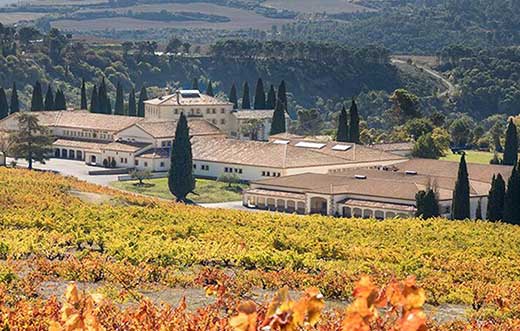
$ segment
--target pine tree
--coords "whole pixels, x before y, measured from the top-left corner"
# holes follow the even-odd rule
[[[436,194],[431,188],[427,190],[423,190],[419,191],[416,195],[416,217],[421,217],[427,219],[440,216],[438,199]]]
[[[518,165],[513,168],[512,174],[509,179],[505,196],[504,201],[504,211],[503,220],[508,223],[513,224],[520,225],[520,171]]]
[[[233,83],[230,92],[229,97],[229,101],[234,104],[234,109],[238,109],[238,100],[237,91],[235,83]]]
[[[516,164],[518,160],[518,143],[517,128],[512,119],[510,119],[507,127],[505,145],[503,159],[503,164],[511,166]]]
[[[19,112],[20,108],[19,107],[19,102],[16,84],[14,81],[13,84],[11,95],[10,111],[11,115],[13,113]]]
[[[110,108],[107,91],[106,83],[104,78],[102,78],[102,80],[98,90],[98,105],[99,113],[107,114],[111,114]]]
[[[273,135],[286,132],[285,109],[284,111],[283,105],[278,98],[278,102],[275,108],[271,125],[271,129],[270,134]]]
[[[81,94],[80,99],[81,97],[80,105],[80,109],[83,110],[87,110],[87,99],[86,90],[85,81],[86,80],[82,79],[81,92]]]
[[[350,116],[350,121],[349,141],[355,143],[360,143],[360,131],[359,124],[360,120],[357,105],[354,98],[353,98],[349,112]]]
[[[263,81],[260,77],[257,82],[255,92],[254,109],[256,109],[261,110],[266,109],[266,98],[265,91],[263,83]]]
[[[470,218],[470,200],[469,179],[467,167],[464,153],[461,158],[459,166],[458,175],[453,193],[452,204],[452,218],[456,220],[462,220]]]
[[[189,129],[186,117],[182,112],[177,125],[175,136],[171,150],[171,164],[168,177],[168,184],[170,192],[176,197],[178,201],[186,201],[186,196],[195,189],[195,180],[193,176],[193,172],[192,149],[190,140]]]
[[[44,109],[48,111],[54,110],[55,108],[55,100],[54,95],[52,91],[52,86],[49,84],[46,94],[44,104]]]
[[[208,83],[206,94],[213,97],[214,96],[213,85],[211,79]]]
[[[266,109],[272,109],[274,110],[276,106],[276,92],[274,86],[275,85],[270,85],[270,88],[268,92],[266,103]]]
[[[143,86],[141,89],[138,102],[137,115],[139,117],[145,117],[145,106],[144,101],[148,100],[147,92],[145,87]]]
[[[493,176],[491,187],[488,198],[488,204],[487,209],[486,218],[491,221],[499,221],[503,219],[504,207],[504,202],[506,189],[506,185],[504,180],[500,173],[496,176]]]
[[[0,119],[2,119],[8,116],[9,114],[9,107],[6,94],[4,89],[1,86],[0,89]]]
[[[56,93],[54,107],[55,110],[65,110],[67,109],[65,97],[63,91],[60,89],[58,89]]]
[[[199,82],[198,78],[194,78],[192,82],[192,89],[195,90],[199,90]]]
[[[245,81],[243,86],[243,90],[242,105],[242,109],[251,109],[250,98],[249,86],[247,81]]]
[[[96,85],[94,85],[91,93],[90,108],[90,112],[93,113],[101,113],[99,107],[99,98]]]
[[[39,81],[36,81],[35,86],[34,84],[33,89],[31,101],[31,106],[30,110],[33,111],[42,111],[44,110],[44,106],[41,85]]]
[[[121,85],[119,81],[117,84],[116,93],[115,110],[114,113],[117,115],[125,115],[124,104],[124,94],[122,85]]]
[[[349,139],[348,134],[348,124],[347,113],[345,107],[343,107],[340,113],[338,120],[338,127],[336,137],[336,141],[341,142],[348,142]]]
[[[129,94],[128,109],[128,115],[131,116],[137,116],[136,101],[135,94],[135,90],[136,89],[132,88]]]

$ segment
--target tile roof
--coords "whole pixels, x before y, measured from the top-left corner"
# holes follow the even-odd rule
[[[236,118],[240,120],[257,119],[272,119],[274,112],[274,110],[239,110],[234,112],[233,113],[233,114]],[[285,117],[288,117],[287,113]]]
[[[353,199],[347,199],[338,203],[344,204],[351,207],[360,207],[390,210],[409,212],[414,212],[417,210],[415,206],[411,205],[407,205],[387,203],[370,201]]]
[[[250,189],[245,192],[246,193],[258,195],[262,195],[270,197],[281,197],[293,199],[298,200],[305,200],[305,194],[301,194],[289,192],[278,191],[274,191],[258,189]]]
[[[177,125],[177,121],[144,121],[139,123],[136,125],[145,131],[155,138],[174,138]],[[214,135],[218,136],[223,134],[216,126],[203,119],[198,119],[190,118],[188,120],[188,124],[191,136],[203,136]]]
[[[119,141],[115,141],[117,142],[112,142],[108,144],[104,147],[104,150],[118,151],[122,152],[133,153],[137,152],[151,145],[152,144],[145,143],[127,142]]]
[[[95,152],[100,152],[104,150],[118,151],[123,152],[134,153],[145,148],[151,144],[144,143],[124,142],[103,142],[84,140],[57,139],[52,145],[56,147],[76,148]]]
[[[169,148],[153,148],[155,149],[150,149],[143,152],[136,156],[136,157],[140,158],[153,159],[165,159],[170,157],[170,152]]]
[[[224,100],[204,94],[199,92],[198,97],[193,97],[183,96],[183,93],[180,93],[178,99],[176,93],[152,99],[145,101],[145,104],[155,105],[162,106],[194,106],[201,105],[199,106],[212,105],[233,105],[228,101]],[[191,91],[184,91],[187,92],[193,92]]]
[[[411,142],[402,142],[398,143],[391,143],[373,144],[368,146],[375,149],[378,149],[389,152],[404,151],[411,151],[413,148],[413,143]]]

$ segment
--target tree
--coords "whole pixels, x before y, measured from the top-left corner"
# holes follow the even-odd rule
[[[503,158],[503,164],[511,166],[516,164],[518,160],[518,141],[517,128],[512,119],[510,119],[507,126],[505,144]]]
[[[125,115],[124,102],[124,94],[122,85],[119,82],[117,83],[116,92],[115,111],[113,112],[117,115]]]
[[[259,133],[262,128],[264,128],[264,121],[260,119],[249,119],[240,127],[240,131],[242,135],[251,138],[249,139],[255,141],[259,140]]]
[[[128,109],[128,115],[131,116],[137,116],[136,101],[135,94],[135,90],[132,86],[132,88],[129,94]]]
[[[338,126],[336,136],[336,141],[341,142],[348,142],[349,139],[348,134],[348,124],[347,113],[345,107],[343,106],[338,119]]]
[[[510,177],[508,181],[507,188],[505,195],[504,202],[504,210],[503,221],[513,224],[520,225],[520,170],[517,164],[513,169]]]
[[[206,94],[213,97],[214,95],[213,87],[211,79],[208,83],[207,90],[206,89]]]
[[[185,115],[182,112],[178,121],[174,139],[171,150],[171,164],[168,176],[168,184],[170,192],[177,198],[177,201],[186,201],[186,196],[195,189],[195,181],[193,174],[192,148],[190,139],[188,123]]]
[[[0,119],[2,119],[8,116],[9,114],[9,107],[6,94],[4,89],[1,86],[0,89]]]
[[[39,81],[36,81],[35,86],[34,84],[33,89],[31,101],[31,106],[30,110],[33,111],[42,111],[44,110],[44,106],[41,85]]]
[[[358,108],[354,98],[353,97],[349,113],[350,114],[349,141],[355,143],[359,144],[360,142],[360,133],[359,124],[360,120],[358,110]]]
[[[285,112],[288,112],[288,104],[287,95],[286,84],[284,80],[282,80],[278,88],[277,102],[277,104],[279,100]]]
[[[44,110],[50,111],[55,109],[55,102],[54,95],[52,91],[52,86],[49,84],[46,94],[44,104]]]
[[[101,113],[99,107],[99,98],[96,85],[94,85],[91,93],[90,108],[90,112],[93,113]]]
[[[199,82],[198,78],[194,78],[192,82],[192,89],[195,90],[199,90]]]
[[[98,90],[98,105],[99,113],[106,114],[111,114],[111,109],[110,102],[108,98],[107,88],[106,85],[105,78],[103,77]]]
[[[279,99],[274,111],[271,126],[270,135],[275,135],[277,134],[286,132],[285,110],[284,110],[282,102],[281,103]]]
[[[266,99],[264,87],[263,82],[261,78],[259,78],[256,85],[255,96],[254,105],[254,109],[266,109]]]
[[[404,128],[407,134],[415,140],[416,140],[423,135],[427,133],[431,133],[433,131],[434,127],[433,123],[428,119],[424,118],[417,118],[409,120],[405,123]]]
[[[452,218],[456,220],[462,220],[470,218],[470,198],[469,179],[466,161],[465,158],[465,154],[463,154],[461,158],[459,166],[458,175],[453,193],[452,204]]]
[[[182,46],[182,41],[177,38],[171,38],[168,43],[166,47],[166,52],[169,53],[177,53],[179,48]]]
[[[247,81],[245,81],[243,87],[243,91],[242,104],[241,108],[244,109],[251,109],[250,98],[249,86]]]
[[[416,206],[417,210],[416,213],[416,217],[422,217],[423,219],[427,219],[440,216],[438,199],[436,193],[430,188],[428,189],[419,191],[416,195]]]
[[[237,174],[233,173],[234,174],[221,174],[218,179],[219,182],[227,183],[229,185],[226,187],[231,188],[232,186],[232,184],[236,184],[240,183],[240,180]]]
[[[144,180],[151,178],[151,174],[150,170],[146,169],[141,170],[135,169],[130,172],[131,179],[138,180],[138,186],[143,186],[144,184]]]
[[[266,103],[266,109],[274,109],[276,106],[276,92],[274,86],[275,85],[270,85],[270,88],[268,92]]]
[[[82,79],[81,91],[80,102],[80,109],[83,110],[87,110],[87,99],[86,90],[85,81],[86,80]]]
[[[233,83],[230,92],[229,97],[229,101],[234,104],[234,109],[238,109],[238,100],[237,91],[235,83]]]
[[[48,155],[51,150],[51,146],[53,140],[47,128],[39,125],[38,118],[34,115],[27,112],[22,112],[18,118],[18,131],[14,132],[10,137],[10,151],[15,158],[24,158],[28,163],[28,168],[32,169],[34,160],[43,163],[48,159]]]
[[[13,84],[11,95],[10,112],[12,114],[18,112],[19,112],[20,108],[19,107],[19,102],[16,84],[14,81]]]
[[[145,106],[144,101],[148,100],[148,98],[146,88],[144,85],[141,89],[138,102],[137,111],[137,116],[140,117],[145,117]]]
[[[452,141],[456,146],[460,147],[464,147],[473,140],[472,132],[475,125],[472,119],[467,116],[462,116],[453,121],[449,128],[451,133]]]
[[[56,93],[54,107],[55,110],[65,110],[67,109],[66,102],[64,94],[61,89],[58,89]]]
[[[504,209],[504,202],[506,190],[506,185],[504,180],[500,173],[496,176],[493,176],[491,187],[488,198],[488,204],[487,209],[486,218],[491,221],[499,221],[503,219]]]
[[[410,119],[415,118],[420,116],[419,107],[419,98],[414,94],[404,89],[396,89],[390,97],[390,101],[392,101],[394,105],[393,104],[392,112],[397,119],[399,123],[403,123]]]
[[[412,153],[413,157],[419,158],[434,159],[438,159],[444,155],[444,151],[436,144],[434,139],[432,133],[428,133],[423,135],[415,142]]]

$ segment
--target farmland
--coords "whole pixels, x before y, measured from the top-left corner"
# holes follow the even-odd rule
[[[321,13],[325,12],[329,14],[373,11],[374,10],[357,4],[352,1],[344,0],[323,0],[319,1],[311,0],[268,0],[263,3],[264,6],[279,9],[291,10],[292,11],[304,13]]]

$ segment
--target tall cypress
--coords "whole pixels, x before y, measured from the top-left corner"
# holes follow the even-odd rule
[[[52,90],[52,86],[49,83],[45,97],[44,105],[44,109],[48,111],[51,111],[55,109],[55,100],[54,95]]]
[[[230,92],[229,97],[229,101],[234,104],[234,109],[238,109],[238,100],[237,91],[235,83],[233,83]]]
[[[213,85],[212,81],[211,80],[208,82],[207,91],[206,89],[206,94],[213,97],[214,96]]]
[[[470,218],[470,198],[469,177],[464,153],[461,158],[459,166],[458,175],[453,193],[452,204],[452,218],[456,220],[462,220]]]
[[[98,90],[98,108],[100,113],[109,114],[109,108],[107,90],[106,83],[104,78],[103,77]]]
[[[266,109],[275,109],[276,105],[276,92],[274,87],[275,86],[271,84],[268,93],[266,103]]]
[[[275,108],[272,119],[271,126],[270,134],[273,135],[286,132],[285,110],[284,110],[282,102],[281,103],[279,99]]]
[[[242,108],[243,109],[251,109],[250,97],[249,86],[247,81],[245,81],[243,87]]]
[[[493,176],[491,187],[488,198],[488,204],[487,209],[486,218],[491,221],[499,221],[503,219],[504,205],[506,186],[505,182],[501,174],[496,175],[498,176]]]
[[[279,86],[278,91],[277,99],[277,103],[280,102],[282,107],[286,113],[287,111],[288,113],[288,106],[287,93],[286,84],[284,80],[283,79]]]
[[[517,128],[513,121],[512,117],[508,123],[508,127],[507,127],[505,143],[503,159],[503,164],[511,166],[516,164],[518,160],[518,143]]]
[[[520,225],[520,171],[518,165],[513,168],[512,174],[509,179],[505,196],[504,201],[504,211],[503,220],[508,223]]]
[[[340,113],[338,120],[338,127],[336,137],[336,141],[341,142],[346,142],[349,140],[348,133],[348,124],[347,113],[345,107],[343,107]]]
[[[11,115],[13,113],[19,112],[20,108],[19,107],[19,102],[16,84],[14,81],[13,84],[11,95],[10,111]]]
[[[122,86],[119,81],[117,84],[116,93],[115,109],[114,113],[117,115],[123,115],[125,114],[124,105],[124,94]]]
[[[54,109],[57,110],[66,110],[67,108],[66,103],[65,96],[62,90],[60,89],[58,89],[56,93],[54,105]]]
[[[9,114],[9,106],[4,88],[0,87],[0,119],[2,119],[8,116]]]
[[[82,79],[81,91],[80,109],[83,110],[87,110],[87,97],[86,90],[85,81],[86,80]]]
[[[359,124],[360,120],[357,105],[354,98],[353,98],[349,112],[350,118],[350,122],[349,141],[355,143],[360,143],[360,131]]]
[[[258,110],[266,109],[266,98],[265,91],[263,83],[263,79],[259,78],[256,85],[255,94],[254,105],[254,109],[260,109]]]
[[[132,88],[129,94],[128,109],[128,115],[131,116],[137,116],[136,101],[135,94],[135,90],[132,86]]]
[[[195,90],[199,90],[199,82],[198,78],[194,78],[192,82],[192,89]]]
[[[139,117],[145,117],[145,106],[144,101],[148,100],[147,91],[146,92],[146,87],[143,86],[141,89],[138,102],[137,115]]]
[[[105,114],[111,115],[112,114],[113,114],[112,110],[112,106],[110,97],[107,94],[106,101],[106,107]]]
[[[30,110],[33,111],[43,111],[44,109],[43,97],[42,93],[42,89],[41,85],[39,81],[36,81],[33,87],[33,89],[31,101],[31,106]]]
[[[99,104],[99,98],[98,94],[97,87],[98,86],[94,85],[91,93],[90,108],[90,112],[93,113],[100,113]]]
[[[427,219],[440,216],[440,210],[437,196],[435,192],[430,188],[427,191],[423,190],[419,191],[416,195],[416,217],[421,217]]]
[[[192,147],[191,145],[188,124],[185,115],[181,113],[177,126],[174,139],[171,150],[171,164],[168,176],[168,184],[170,192],[176,197],[178,201],[186,202],[186,196],[195,189],[195,180],[193,174]]]

